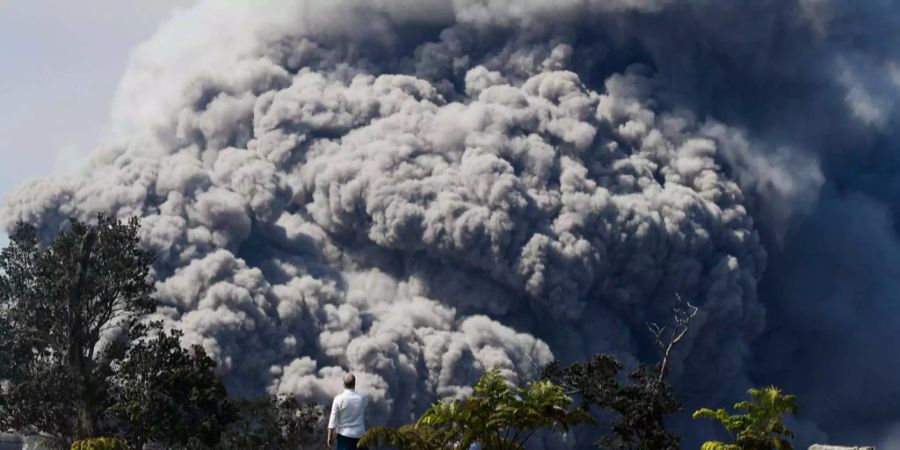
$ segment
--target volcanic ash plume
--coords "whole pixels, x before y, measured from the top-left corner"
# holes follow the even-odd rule
[[[826,177],[816,155],[792,145],[789,130],[804,130],[810,142],[841,143],[799,122],[796,104],[775,110],[768,99],[740,92],[766,80],[808,82],[803,64],[830,56],[827,1],[767,2],[731,9],[710,2],[653,0],[577,1],[382,1],[365,3],[345,1],[203,3],[175,15],[154,38],[135,49],[114,106],[113,132],[81,176],[34,181],[12,196],[2,216],[8,228],[17,220],[39,223],[48,238],[70,216],[88,219],[100,212],[142,216],[141,242],[159,255],[155,268],[162,318],[214,354],[232,391],[248,395],[279,391],[322,402],[336,391],[342,370],[354,370],[376,406],[372,416],[393,424],[408,420],[435,399],[464,395],[484,368],[499,367],[512,379],[524,380],[556,357],[567,362],[604,350],[633,363],[650,355],[644,322],[664,318],[676,292],[698,304],[700,312],[674,363],[673,381],[694,386],[692,402],[718,401],[735,379],[747,380],[743,362],[753,341],[765,328],[765,309],[756,294],[768,258],[762,242],[778,245],[790,236],[791,223],[812,213]],[[733,36],[729,19],[745,14],[767,18],[743,38],[762,40],[772,28],[800,36],[782,52],[795,52],[796,69],[736,68],[714,58],[716,50],[728,50],[752,63],[753,50]],[[890,124],[890,104],[867,105],[864,87],[845,101],[819,104],[852,134]],[[804,39],[819,39],[820,48],[803,53]],[[834,76],[835,86],[854,77],[849,69]],[[709,54],[698,53],[704,42],[714,42]]]

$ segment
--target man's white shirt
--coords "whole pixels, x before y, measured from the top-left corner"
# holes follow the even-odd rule
[[[365,397],[361,395],[354,390],[349,389],[345,389],[342,393],[335,397],[332,406],[328,428],[334,428],[336,433],[351,438],[359,438],[365,433],[364,414],[367,401]]]

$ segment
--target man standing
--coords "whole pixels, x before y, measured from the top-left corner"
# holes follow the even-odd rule
[[[343,379],[345,390],[334,399],[329,420],[327,441],[328,447],[334,446],[336,441],[338,450],[356,450],[358,441],[365,432],[364,415],[367,399],[355,391],[355,376],[349,372]]]

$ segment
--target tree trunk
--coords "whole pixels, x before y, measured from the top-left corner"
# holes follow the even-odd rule
[[[90,261],[90,257],[96,238],[96,232],[90,231],[84,236],[76,269],[77,275],[68,300],[70,327],[69,332],[68,367],[75,379],[76,389],[76,438],[80,440],[95,437],[97,429],[97,417],[92,382],[92,361],[86,361],[85,346],[92,345],[87,339],[82,290]]]
[[[95,407],[94,403],[90,397],[90,392],[85,391],[80,395],[76,405],[77,416],[77,427],[76,436],[78,440],[94,438],[97,434],[97,422],[95,412]]]

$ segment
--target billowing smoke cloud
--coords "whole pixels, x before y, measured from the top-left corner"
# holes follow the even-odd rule
[[[801,439],[877,439],[900,418],[899,363],[887,347],[898,334],[898,187],[895,126],[900,74],[898,12],[888,1],[824,0],[722,2],[710,0],[427,0],[334,1],[207,1],[172,18],[154,38],[135,49],[114,106],[111,136],[82,175],[33,181],[11,197],[1,217],[8,227],[18,220],[38,223],[49,236],[70,216],[89,218],[99,212],[143,216],[142,241],[159,255],[155,270],[164,319],[215,355],[231,389],[239,393],[286,392],[322,402],[337,390],[341,371],[353,369],[374,401],[376,422],[406,421],[435,399],[462,395],[486,367],[499,367],[511,378],[525,379],[554,358],[568,361],[604,350],[631,362],[654,357],[643,323],[664,318],[676,291],[702,308],[675,362],[673,378],[690,406],[727,401],[749,384],[776,382],[802,397]]]

